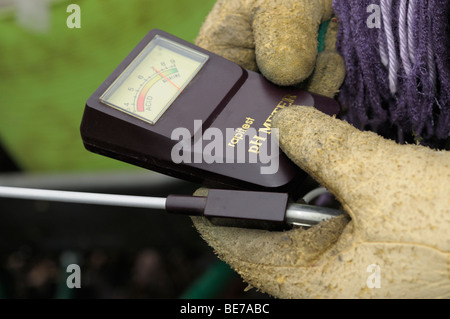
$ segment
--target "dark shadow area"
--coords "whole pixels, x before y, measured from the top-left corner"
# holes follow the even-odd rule
[[[5,298],[171,298],[188,297],[219,298],[267,298],[253,290],[244,293],[246,285],[235,272],[220,263],[210,247],[200,238],[189,217],[168,214],[163,211],[129,208],[10,199],[1,198],[0,203],[0,295]],[[152,189],[151,194],[141,189],[96,188],[91,191],[97,192],[136,195],[166,196],[171,193],[180,194],[192,194],[199,185],[181,182],[168,188]],[[66,270],[69,264],[79,264],[81,272],[81,288],[68,289],[66,281],[73,272]],[[206,275],[212,272],[216,275]]]

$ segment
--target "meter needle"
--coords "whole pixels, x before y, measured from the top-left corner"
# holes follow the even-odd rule
[[[181,88],[180,88],[167,77],[164,74],[154,67],[153,68],[156,72],[170,83],[176,88],[180,91],[182,91]]]

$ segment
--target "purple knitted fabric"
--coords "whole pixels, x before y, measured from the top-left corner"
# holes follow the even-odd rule
[[[344,58],[346,65],[347,75],[338,98],[347,111],[342,117],[359,128],[375,131],[386,137],[395,139],[402,143],[420,140],[423,144],[438,147],[449,137],[450,129],[450,32],[449,27],[450,1],[446,0],[334,0],[333,5],[340,24],[337,41],[337,48]],[[381,28],[369,28],[367,21],[373,12],[367,8],[373,4],[381,6]]]

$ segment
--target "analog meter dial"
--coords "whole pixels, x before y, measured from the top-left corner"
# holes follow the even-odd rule
[[[103,103],[136,117],[151,124],[155,124],[162,115],[170,106],[199,71],[208,59],[206,55],[160,36],[156,36],[123,72],[100,98]]]

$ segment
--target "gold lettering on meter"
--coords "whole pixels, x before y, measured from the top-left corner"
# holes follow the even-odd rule
[[[263,127],[259,129],[260,132],[265,133],[270,135],[271,134],[272,120],[273,116],[280,110],[290,106],[294,103],[297,96],[287,95],[283,97],[283,98],[278,104],[263,124]]]
[[[295,102],[297,96],[289,95],[285,95],[262,125],[264,126],[258,129],[259,135],[255,135],[250,139],[248,152],[251,153],[259,154],[260,148],[267,139],[267,137],[262,137],[263,134],[270,135],[272,131],[272,119],[275,114],[280,110],[290,106]],[[256,120],[247,116],[243,125],[235,130],[235,134],[232,138],[227,145],[231,147],[235,147],[244,137],[251,126],[254,122]]]
[[[250,128],[254,121],[254,119],[247,117],[244,124],[241,127],[236,129],[235,132],[236,133],[228,144],[228,146],[235,147],[244,137],[248,129]]]

